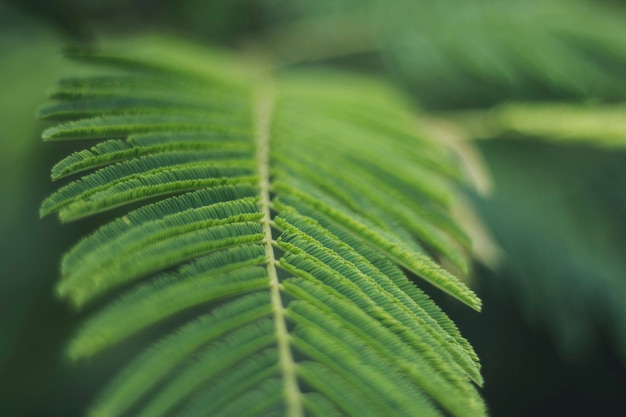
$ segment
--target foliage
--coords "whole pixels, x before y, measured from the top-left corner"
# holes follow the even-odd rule
[[[374,52],[381,56],[390,72],[416,95],[417,100],[431,108],[460,108],[489,106],[504,100],[569,99],[584,99],[592,96],[610,100],[626,98],[622,67],[626,62],[625,35],[622,23],[626,13],[621,6],[578,0],[446,0],[394,1],[370,0],[314,1],[282,1],[270,8],[276,19],[268,31],[270,40],[279,54],[289,61],[322,60],[335,56]]]
[[[480,110],[450,112],[440,116],[439,122],[445,122],[454,125],[472,139],[495,139],[510,136],[522,138],[548,141],[552,143],[564,145],[585,144],[608,149],[620,149],[626,147],[626,107],[623,102],[617,103],[594,103],[580,104],[568,102],[520,103],[514,102],[496,106],[486,111]]]
[[[626,348],[623,329],[626,324],[626,307],[621,300],[626,290],[624,278],[626,263],[622,255],[626,237],[623,225],[626,202],[621,191],[626,183],[626,173],[623,152],[594,149],[580,145],[565,147],[562,142],[534,142],[501,139],[497,141],[485,141],[480,144],[490,162],[490,168],[495,174],[496,192],[488,198],[475,201],[499,243],[507,248],[506,261],[499,272],[496,286],[508,289],[529,322],[540,328],[544,328],[563,356],[573,363],[586,363],[600,347],[604,338],[609,342],[618,358],[626,363]]]
[[[46,31],[43,49],[33,34],[49,23],[62,34],[94,39],[94,33],[123,33],[158,29],[247,51],[278,56],[277,65],[347,67],[363,72],[375,72],[398,84],[431,114],[420,113],[419,129],[432,139],[497,139],[477,143],[493,174],[493,195],[473,201],[506,255],[495,272],[477,267],[471,282],[486,304],[485,314],[474,315],[442,297],[435,300],[459,324],[485,362],[482,372],[489,383],[481,390],[494,416],[570,414],[574,415],[625,415],[626,405],[620,393],[626,389],[626,373],[613,354],[626,358],[623,340],[624,265],[620,249],[624,247],[623,153],[614,148],[622,146],[624,1],[559,0],[494,2],[490,0],[344,1],[305,0],[252,2],[248,0],[218,1],[194,0],[147,2],[142,0],[110,1],[19,0],[0,3],[0,72],[3,91],[0,140],[2,167],[0,218],[3,232],[0,363],[1,415],[78,415],[105,379],[142,348],[208,310],[204,304],[186,310],[124,339],[115,349],[104,349],[98,359],[71,368],[57,358],[75,324],[132,287],[123,286],[86,304],[78,315],[69,313],[49,295],[59,254],[80,237],[111,218],[105,213],[67,225],[61,234],[53,221],[36,222],[36,206],[51,187],[42,172],[64,153],[85,146],[82,140],[36,146],[33,111],[63,61],[52,57],[66,40]],[[113,210],[112,216],[122,216],[146,201]],[[43,21],[12,12],[17,6]],[[472,234],[475,255],[484,245]],[[473,143],[461,148],[464,161]],[[460,221],[468,231],[471,224],[465,216]],[[131,414],[147,399],[143,399],[127,413]]]
[[[64,159],[52,168],[52,180],[82,174],[43,201],[41,215],[57,212],[65,222],[112,210],[119,216],[78,243],[63,259],[58,294],[82,309],[114,291],[121,293],[88,320],[70,345],[70,356],[75,359],[91,356],[159,322],[165,321],[164,339],[144,351],[114,379],[91,410],[91,416],[141,415],[156,416],[175,411],[181,415],[324,415],[381,416],[430,415],[481,416],[487,412],[474,384],[483,384],[477,356],[449,318],[408,277],[417,276],[479,311],[481,301],[460,281],[432,259],[439,258],[458,271],[467,271],[468,238],[451,216],[452,188],[463,176],[445,147],[416,135],[409,106],[391,88],[376,79],[332,72],[288,72],[275,76],[267,66],[165,39],[127,39],[104,49],[72,51],[69,56],[103,68],[103,75],[63,80],[52,96],[58,101],[41,111],[42,118],[64,120],[43,133],[46,141],[93,139],[101,141]]]

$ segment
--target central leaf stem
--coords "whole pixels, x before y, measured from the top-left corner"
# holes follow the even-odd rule
[[[272,112],[275,99],[275,90],[273,84],[266,83],[258,90],[256,104],[256,152],[259,182],[260,203],[263,214],[262,224],[265,237],[264,242],[266,256],[268,260],[267,270],[270,282],[270,287],[280,365],[284,382],[285,398],[288,417],[304,417],[300,390],[298,385],[295,362],[291,351],[283,303],[281,298],[280,285],[275,265],[276,258],[274,252],[272,241],[272,236],[270,206],[270,132]]]

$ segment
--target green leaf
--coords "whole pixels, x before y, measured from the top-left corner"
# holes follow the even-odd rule
[[[491,112],[491,122],[496,130],[492,133],[512,133],[541,140],[548,140],[554,143],[569,144],[577,143],[606,148],[622,148],[626,146],[626,107],[623,103],[611,104],[544,103],[538,104],[510,103],[498,107]]]
[[[475,387],[483,383],[477,356],[450,319],[414,283],[418,276],[478,311],[481,302],[467,286],[436,261],[444,258],[461,271],[467,269],[468,238],[450,214],[454,186],[463,177],[447,149],[416,134],[409,106],[392,89],[377,80],[348,74],[323,72],[270,75],[266,67],[168,40],[132,39],[95,51],[72,51],[72,57],[99,66],[105,75],[63,81],[53,96],[57,102],[40,112],[44,117],[64,121],[43,133],[46,140],[102,139],[98,144],[70,155],[52,169],[53,179],[83,175],[63,186],[42,204],[41,215],[57,212],[64,222],[111,210],[124,213],[82,240],[63,259],[58,294],[82,308],[116,290],[121,294],[90,317],[73,340],[68,351],[74,360],[91,356],[143,330],[171,318],[190,320],[144,351],[111,382],[91,409],[90,416],[235,415],[305,415],[392,416],[449,414],[461,417],[486,415],[485,406]]]
[[[566,146],[581,145],[618,151],[626,146],[626,106],[622,103],[597,103],[553,102],[533,103],[511,102],[496,106],[488,110],[474,110],[443,113],[423,120],[432,127],[447,126],[456,131],[462,139],[492,139],[511,138],[541,141]]]

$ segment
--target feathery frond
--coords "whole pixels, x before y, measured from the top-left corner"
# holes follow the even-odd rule
[[[163,320],[191,311],[207,310],[144,351],[111,382],[91,410],[92,417],[177,415],[186,416],[401,416],[412,415],[473,417],[485,415],[485,407],[474,385],[483,384],[477,356],[451,320],[407,277],[414,274],[479,311],[479,298],[434,259],[447,259],[457,270],[466,271],[469,239],[449,214],[453,184],[463,177],[444,147],[416,135],[408,106],[387,86],[374,79],[335,73],[285,74],[274,78],[258,67],[221,54],[163,39],[134,39],[99,50],[70,52],[71,57],[100,67],[105,75],[62,81],[53,96],[56,102],[41,112],[42,117],[64,121],[43,133],[46,141],[97,139],[101,142],[67,157],[52,169],[53,180],[80,175],[48,198],[41,207],[42,216],[55,212],[66,222],[114,209],[127,212],[80,241],[63,259],[58,294],[81,308],[117,289],[122,294],[88,319],[69,347],[74,359],[89,357]]]

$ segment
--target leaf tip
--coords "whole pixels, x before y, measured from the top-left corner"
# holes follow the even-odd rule
[[[58,129],[57,127],[52,127],[47,129],[42,132],[42,138],[44,141],[48,141],[56,138],[57,137]]]
[[[42,219],[47,216],[53,211],[47,199],[42,203],[42,204],[39,209],[39,218]]]

